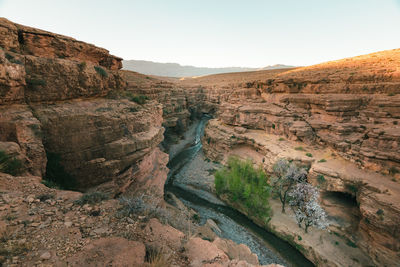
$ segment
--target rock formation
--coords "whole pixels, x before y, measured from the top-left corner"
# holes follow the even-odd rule
[[[280,157],[286,157],[309,167],[309,181],[320,186],[322,192],[337,192],[354,199],[356,221],[350,223],[351,227],[339,227],[342,234],[353,240],[371,256],[377,265],[394,265],[399,261],[398,254],[399,247],[400,195],[399,173],[400,165],[398,146],[400,142],[400,73],[399,69],[400,49],[396,49],[348,59],[326,63],[314,66],[279,72],[260,72],[247,75],[239,74],[218,75],[183,81],[186,86],[203,87],[206,98],[211,99],[215,92],[219,92],[215,107],[216,119],[209,121],[203,140],[205,154],[212,160],[224,161],[229,154],[236,154],[253,159],[255,163],[263,164],[266,170],[270,170],[273,163]]]
[[[1,97],[0,134],[1,143],[11,143],[18,148],[19,157],[25,162],[29,173],[45,177],[46,169],[61,168],[68,175],[65,182],[68,187],[82,191],[101,185],[101,190],[116,194],[125,191],[133,182],[149,186],[156,186],[162,192],[167,171],[165,167],[168,157],[156,147],[163,140],[162,115],[162,106],[152,101],[142,105],[125,99],[119,99],[126,89],[126,83],[119,70],[122,59],[109,55],[107,50],[63,36],[23,26],[1,19],[0,28],[2,35],[0,55],[1,81],[0,93]]]
[[[196,244],[197,239],[172,227],[151,217],[157,216],[187,225],[180,213],[180,209],[163,202],[168,156],[159,146],[164,138],[164,128],[177,138],[189,123],[191,113],[188,103],[186,91],[173,83],[151,78],[132,72],[121,71],[121,58],[110,55],[107,50],[64,36],[12,23],[6,19],[0,17],[0,151],[21,160],[23,167],[16,176],[0,173],[0,265],[105,266],[144,266],[156,260],[177,266],[209,266],[209,257],[194,253],[191,244]],[[221,239],[212,242],[200,239],[204,246],[217,246],[225,256],[214,262],[214,266],[258,266],[258,258],[245,246]],[[124,204],[112,198],[122,195],[132,202],[144,193],[148,194],[156,206],[149,202],[143,204],[147,209],[141,215],[137,210],[123,215]],[[68,191],[48,187],[43,184],[46,179],[66,188],[87,193]],[[198,228],[215,238],[213,230],[206,225]],[[193,212],[180,203],[187,213]],[[82,203],[92,196],[92,202]],[[187,243],[188,253],[183,250]]]

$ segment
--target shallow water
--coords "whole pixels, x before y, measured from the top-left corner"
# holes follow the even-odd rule
[[[315,266],[286,241],[280,239],[271,233],[255,224],[245,216],[239,212],[227,206],[208,201],[206,197],[208,192],[195,191],[186,189],[186,186],[178,184],[174,181],[174,176],[187,164],[192,160],[202,148],[201,138],[204,133],[204,128],[210,117],[205,115],[199,122],[197,127],[193,145],[183,150],[174,157],[168,164],[170,171],[164,191],[174,193],[186,205],[192,208],[198,212],[203,224],[208,219],[214,220],[218,225],[222,232],[219,237],[230,239],[237,243],[242,243],[248,246],[253,253],[257,254],[260,264],[265,264],[278,263],[287,266]]]

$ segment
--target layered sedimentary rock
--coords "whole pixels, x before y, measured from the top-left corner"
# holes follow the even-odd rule
[[[400,167],[399,151],[400,135],[400,73],[399,69],[400,49],[399,49],[278,73],[264,72],[252,73],[247,76],[236,74],[205,77],[188,83],[202,84],[211,91],[216,90],[214,83],[220,88],[221,96],[216,115],[217,119],[211,120],[206,128],[203,142],[206,155],[213,160],[224,160],[228,154],[232,153],[251,158],[269,170],[274,162],[281,157],[289,158],[310,167],[309,181],[319,186],[322,192],[337,192],[354,197],[355,213],[355,221],[348,222],[351,227],[339,229],[344,235],[353,240],[369,254],[377,264],[394,265],[398,260],[399,243],[400,199],[399,171]],[[231,87],[231,92],[227,97],[226,86]]]
[[[132,193],[140,188],[154,187],[161,198],[163,194],[163,185],[166,178],[168,156],[157,148],[163,139],[162,114],[162,106],[154,101],[139,104],[124,98],[127,83],[120,73],[121,59],[110,55],[107,50],[63,36],[15,24],[5,19],[0,19],[0,33],[2,37],[0,41],[0,126],[0,147],[8,153],[16,156],[22,160],[26,172],[48,178],[49,173],[59,172],[54,176],[63,177],[65,185],[73,189],[83,191],[97,187],[102,190],[115,194],[128,191]]]
[[[122,59],[109,54],[108,50],[65,36],[21,25],[11,22],[4,18],[0,18],[0,45],[4,50],[26,55],[32,55],[45,58],[61,58],[73,60],[90,62],[94,64],[103,66],[109,69],[116,70],[122,68]]]
[[[134,95],[147,97],[147,98],[155,100],[163,105],[163,125],[168,131],[172,131],[180,135],[186,128],[190,121],[191,114],[189,110],[185,89],[176,85],[169,81],[160,80],[153,77],[146,76],[130,71],[123,71],[123,76],[127,83],[128,92]]]

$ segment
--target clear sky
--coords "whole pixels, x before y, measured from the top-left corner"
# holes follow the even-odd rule
[[[372,52],[400,47],[400,0],[166,0],[4,0],[0,0],[0,16],[5,17],[15,22],[70,36],[108,49],[112,54],[128,59],[140,59],[161,62],[174,62],[186,65],[213,67],[237,66],[260,67],[273,64],[308,65]]]

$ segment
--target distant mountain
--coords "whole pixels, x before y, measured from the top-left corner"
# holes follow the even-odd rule
[[[175,63],[159,63],[150,61],[138,60],[123,60],[123,69],[129,70],[137,72],[148,75],[164,76],[171,77],[189,77],[216,74],[222,73],[241,72],[263,70],[275,69],[286,68],[290,68],[294,66],[289,66],[280,64],[269,66],[262,68],[255,68],[235,67],[213,68],[201,67],[187,66],[183,66],[179,64]]]

